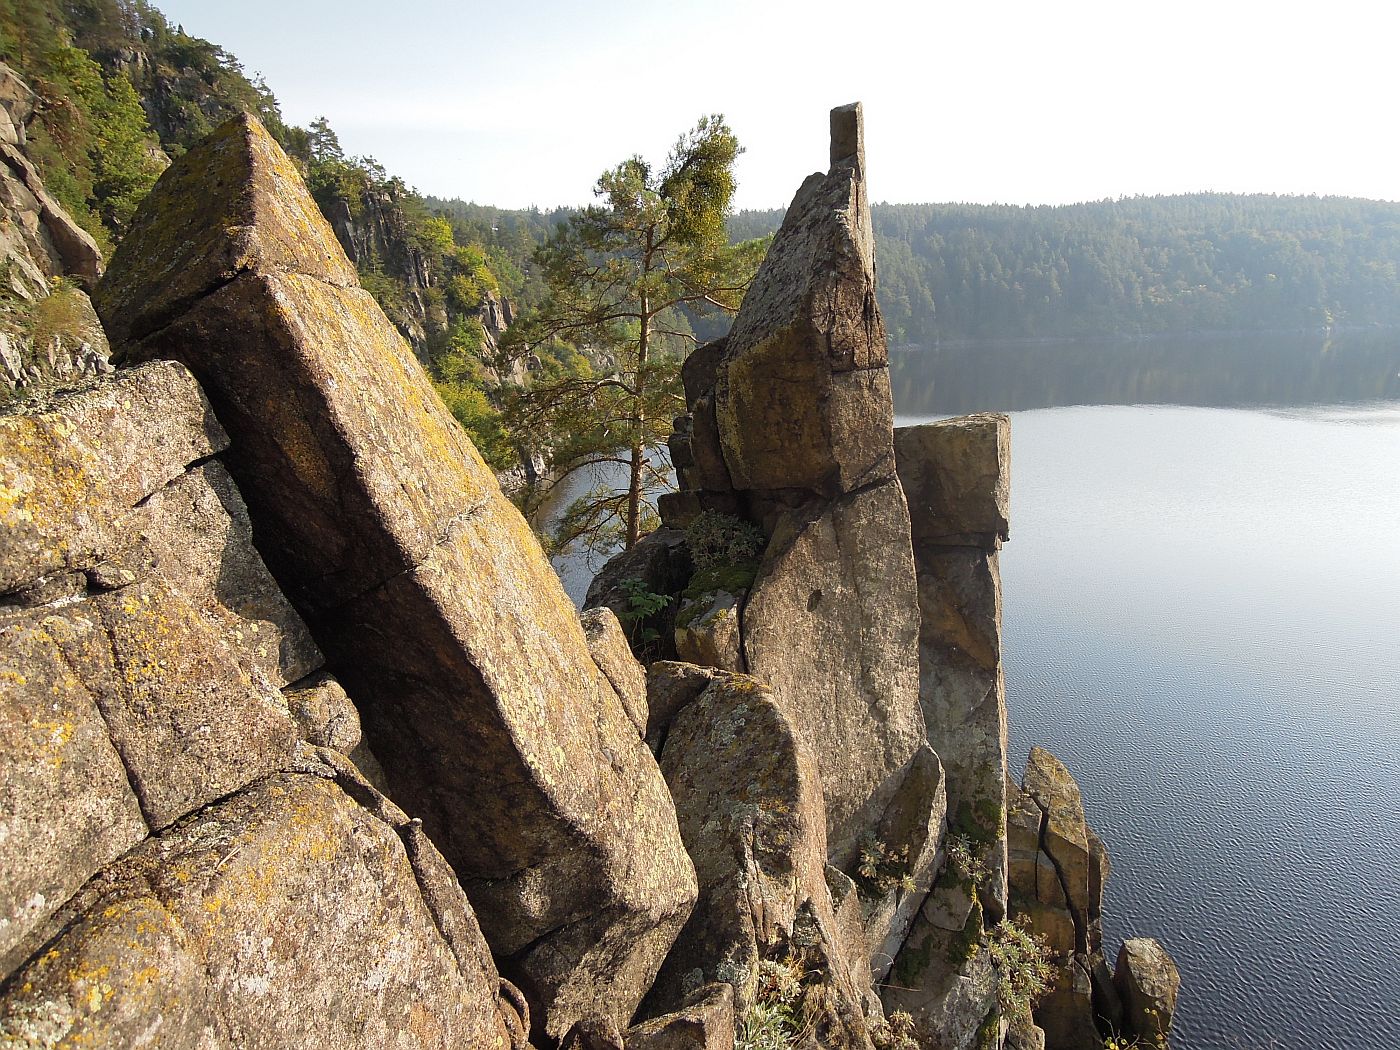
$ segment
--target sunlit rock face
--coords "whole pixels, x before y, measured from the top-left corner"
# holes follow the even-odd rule
[[[366,291],[285,154],[255,119],[232,121],[173,165],[143,205],[96,299],[122,360],[178,359],[199,378],[233,440],[226,463],[245,494],[260,547],[355,704],[394,798],[421,819],[463,881],[494,951],[539,1007],[542,1028],[556,1038],[595,1014],[625,1026],[690,909],[696,887],[664,782],[623,700],[595,661],[577,615],[528,527],[438,398],[410,350]]]
[[[322,655],[255,548],[246,507],[220,458],[230,442],[189,370],[174,362],[152,362],[0,415],[0,865],[0,1040],[27,1046],[139,1046],[158,1032],[163,1045],[196,1047],[218,1037],[276,1047],[507,1046],[523,1041],[527,1017],[500,997],[502,980],[450,868],[410,818],[374,791],[345,753],[367,760],[352,706],[321,668]]]
[[[682,484],[693,491],[693,507],[738,513],[761,525],[769,540],[762,565],[739,614],[737,665],[769,684],[820,765],[830,854],[839,868],[853,867],[863,835],[870,833],[898,790],[925,736],[918,704],[918,614],[908,512],[895,472],[886,341],[874,295],[875,271],[859,104],[832,111],[831,170],[803,182],[726,339],[698,350],[686,363],[684,376],[691,421],[677,442]]]

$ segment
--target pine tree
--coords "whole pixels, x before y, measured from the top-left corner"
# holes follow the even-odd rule
[[[509,412],[513,432],[551,450],[552,465],[564,474],[608,461],[624,465],[629,476],[626,492],[599,491],[569,509],[562,539],[611,537],[613,527],[626,548],[636,544],[647,523],[646,491],[655,469],[648,455],[668,437],[673,416],[683,408],[678,367],[695,340],[685,312],[736,311],[766,246],[764,242],[727,243],[726,224],[735,187],[733,167],[741,148],[722,116],[703,117],[692,130],[682,135],[659,171],[636,155],[601,176],[595,190],[599,202],[570,217],[535,254],[551,293],[545,307],[513,327],[509,346],[519,353],[556,340],[569,343],[609,363],[594,374],[567,373],[536,381],[515,398]]]

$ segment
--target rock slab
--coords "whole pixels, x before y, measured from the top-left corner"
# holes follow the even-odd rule
[[[175,357],[197,374],[234,442],[225,459],[245,498],[267,563],[328,656],[331,669],[358,705],[366,740],[381,762],[394,797],[417,814],[463,880],[494,951],[538,1006],[541,1027],[556,1039],[593,1014],[625,1025],[690,908],[696,889],[664,783],[620,697],[594,661],[577,615],[524,520],[501,494],[493,475],[438,399],[412,353],[366,291],[287,157],[253,117],[233,120],[170,167],[139,211],[95,299],[119,354],[129,361]]]

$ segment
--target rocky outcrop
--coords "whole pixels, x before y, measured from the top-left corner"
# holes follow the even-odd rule
[[[838,868],[853,870],[863,836],[873,829],[898,790],[925,738],[917,700],[917,610],[907,507],[894,471],[892,418],[885,337],[874,298],[874,263],[859,104],[832,111],[831,171],[810,176],[799,190],[726,338],[696,351],[684,365],[689,416],[673,446],[685,492],[662,508],[675,521],[700,508],[738,514],[762,525],[769,544],[738,618],[741,666],[771,687],[819,763],[825,800],[828,846]]]
[[[1130,938],[1121,945],[1114,974],[1114,983],[1123,1004],[1123,1029],[1128,1037],[1137,1039],[1142,1045],[1151,1046],[1164,1041],[1172,1025],[1180,983],[1180,976],[1175,962],[1159,942],[1151,938]]]
[[[137,1046],[159,1033],[162,1046],[194,1047],[215,1039],[272,1046],[524,1046],[527,1019],[509,1002],[475,918],[446,863],[409,818],[375,791],[342,751],[355,751],[358,733],[324,696],[325,682],[302,682],[323,658],[254,548],[246,508],[219,459],[229,441],[191,375],[178,363],[156,362],[0,417],[0,842],[0,1040],[23,1046]]]
[[[647,1005],[651,1010],[670,1010],[703,985],[717,980],[733,986],[734,1011],[742,1017],[758,999],[761,963],[781,960],[806,977],[801,1013],[823,1047],[869,1047],[861,993],[841,947],[825,875],[826,842],[822,795],[816,761],[769,690],[747,675],[718,674],[700,696],[676,714],[661,754],[661,765],[674,798],[682,835],[696,866],[701,898],[665,964]]]
[[[225,460],[247,499],[268,564],[326,652],[332,669],[358,707],[365,734],[396,800],[418,815],[462,880],[494,952],[536,1005],[541,1030],[558,1039],[589,1017],[625,1026],[690,909],[696,889],[663,780],[620,696],[593,658],[577,615],[524,520],[502,496],[492,474],[444,408],[409,350],[366,292],[285,155],[252,117],[233,121],[171,167],[141,209],[96,300],[123,359],[178,358],[199,377],[234,442]]]
[[[997,551],[1006,536],[1009,481],[1009,421],[1003,416],[982,416],[899,429],[894,433],[898,476],[908,499],[918,594],[920,702],[928,737],[946,772],[948,825],[954,846],[943,874],[925,899],[906,940],[893,952],[893,974],[882,995],[886,1008],[908,1011],[922,1036],[949,1047],[970,1048],[980,1044],[997,1017],[993,972],[982,941],[1006,911],[1007,821],[1005,794],[1006,712],[1001,660],[1001,599]]]
[[[1004,829],[1007,722],[1001,655],[1001,591],[997,552],[1009,533],[1010,420],[1004,415],[980,415],[897,430],[895,440],[899,477],[909,502],[920,608],[920,700],[930,743],[938,752],[948,776],[950,823],[956,833],[965,836],[990,873],[980,893],[992,922],[1004,915],[1006,904],[1006,850]]]
[[[675,1012],[633,1027],[625,1033],[625,1050],[733,1050],[735,1043],[735,1022],[732,984],[717,982],[703,987],[689,998],[685,1006]]]
[[[55,282],[66,276],[90,289],[102,272],[102,256],[95,242],[47,191],[37,171],[24,152],[27,139],[26,125],[35,113],[36,95],[9,67],[0,62],[0,271],[5,275],[0,288],[0,391],[22,389],[34,394],[52,386],[80,382],[85,377],[107,372],[108,344],[85,293],[74,287],[57,287]],[[46,303],[57,289],[58,297]]]
[[[1009,783],[1010,910],[1049,945],[1058,972],[1053,987],[1034,1011],[1050,1050],[1099,1050],[1106,1034],[1115,1033],[1153,1046],[1166,1044],[1179,981],[1174,962],[1157,941],[1144,938],[1130,939],[1119,954],[1117,973],[1111,973],[1104,957],[1101,920],[1104,885],[1111,870],[1106,846],[1085,820],[1080,789],[1064,765],[1047,750],[1032,749],[1021,788]]]

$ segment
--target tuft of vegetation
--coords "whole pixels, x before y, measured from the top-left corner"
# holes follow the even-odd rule
[[[803,975],[799,966],[793,961],[776,962],[764,960],[758,966],[758,985],[754,1001],[741,1019],[736,1031],[735,1050],[794,1050],[805,1042],[809,1027],[804,1020],[801,1005]]]
[[[915,885],[910,871],[909,848],[907,844],[897,849],[888,845],[869,834],[862,842],[855,880],[858,892],[867,899],[879,900],[895,888],[911,892]]]
[[[1015,920],[1004,919],[989,931],[987,948],[996,977],[996,996],[1001,1015],[1012,1027],[1031,1025],[1033,1008],[1049,989],[1055,978],[1055,969],[1045,940],[1034,935],[1023,925]]]
[[[874,1022],[871,1027],[872,1040],[877,1050],[922,1050],[917,1040],[915,1023],[911,1015],[904,1011],[893,1011],[886,1020]]]
[[[638,577],[630,577],[618,582],[627,599],[627,609],[618,616],[625,629],[634,651],[644,651],[646,647],[660,640],[659,630],[647,623],[669,606],[671,600],[669,596],[650,591],[645,581]]]
[[[686,539],[696,571],[742,565],[757,561],[764,549],[766,540],[761,530],[752,524],[720,512],[708,510],[699,514],[686,529]]]

